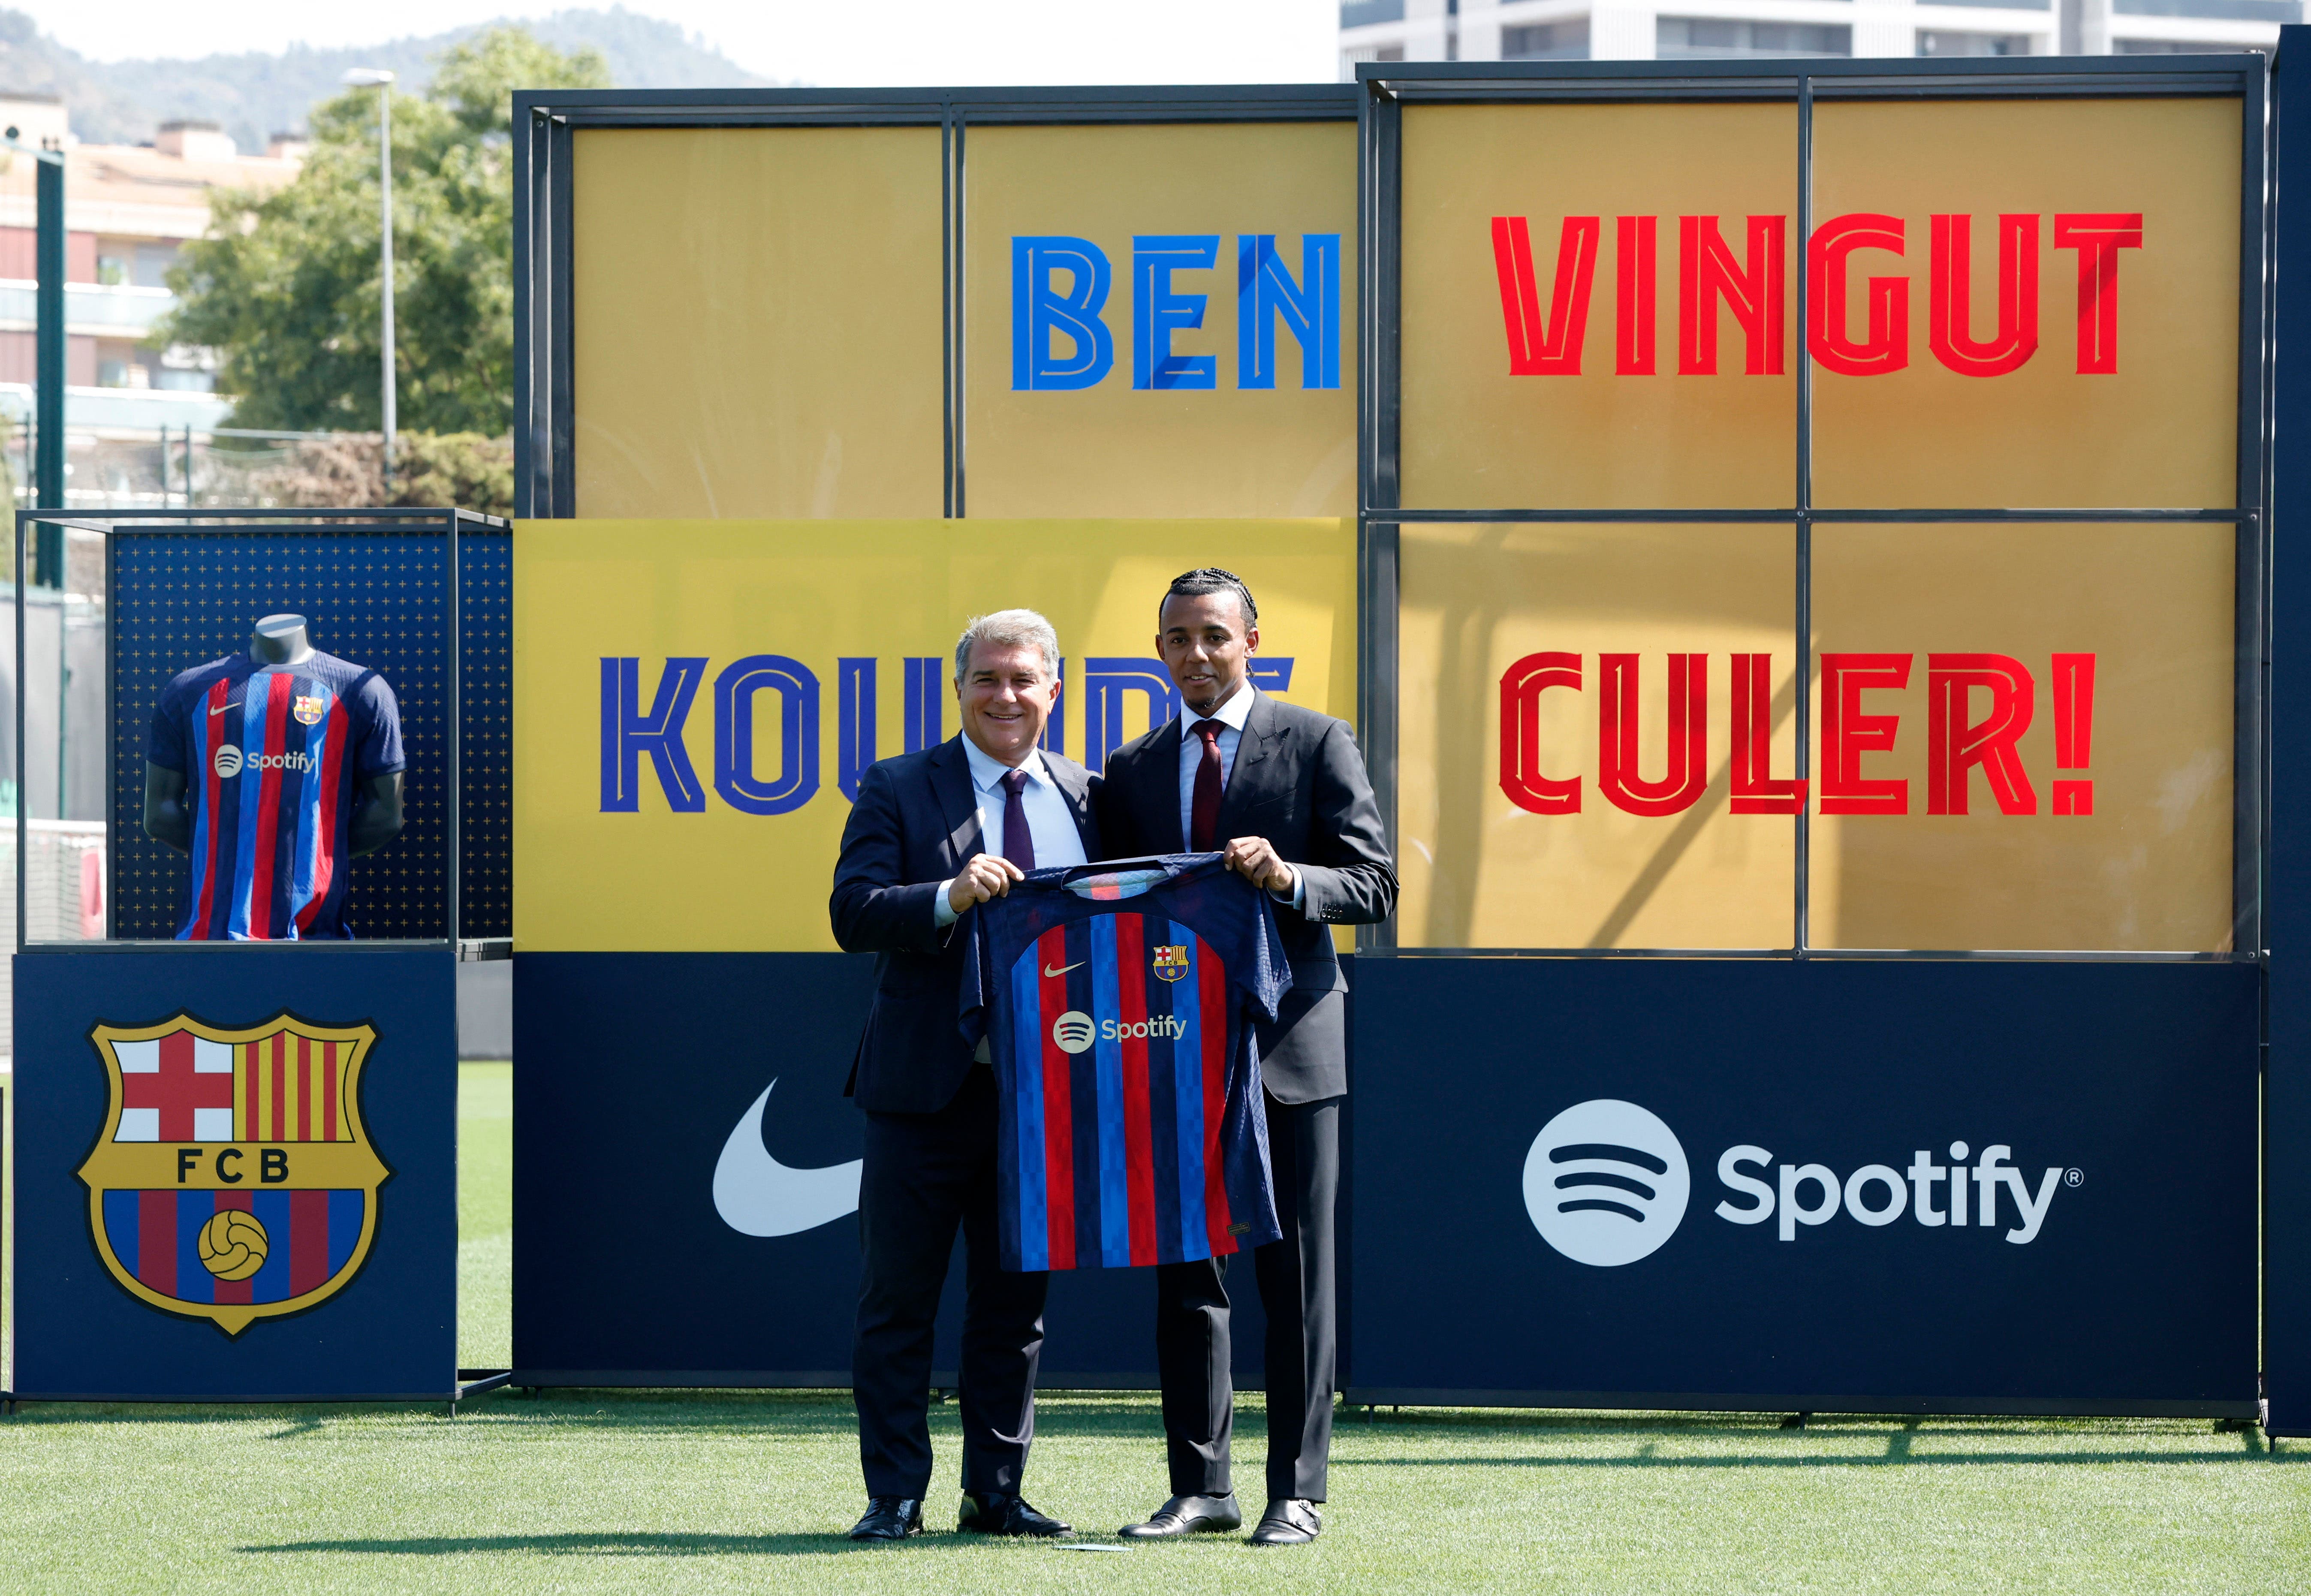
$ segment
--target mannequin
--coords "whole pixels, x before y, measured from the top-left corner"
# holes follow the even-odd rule
[[[405,825],[403,776],[397,772],[371,778],[362,786],[353,812],[347,851],[353,858],[372,853],[392,839]],[[181,853],[190,853],[194,818],[186,801],[187,774],[147,763],[143,825],[148,835]],[[264,666],[296,666],[316,654],[308,636],[306,616],[282,613],[263,617],[256,623],[248,653],[254,661]]]

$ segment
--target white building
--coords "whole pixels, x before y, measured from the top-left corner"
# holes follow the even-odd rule
[[[1995,56],[2033,54],[2171,54],[2272,48],[2280,25],[2302,20],[2299,0],[1341,0],[1339,46],[1341,77],[1353,78],[1357,63],[1401,60],[1705,59],[1781,57]]]

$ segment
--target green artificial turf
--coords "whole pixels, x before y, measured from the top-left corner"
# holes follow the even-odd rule
[[[511,1192],[512,1078],[510,1062],[467,1062],[459,1067],[459,1248],[458,1356],[460,1367],[501,1369],[510,1366]]]
[[[1192,1592],[1276,1588],[1710,1592],[2289,1591],[2311,1584],[2311,1446],[2168,1421],[1832,1420],[1785,1432],[1780,1417],[1436,1410],[1342,1418],[1325,1536],[1312,1548],[1260,1552],[1225,1537],[1099,1554],[936,1533],[903,1547],[853,1548],[840,1535],[861,1506],[850,1408],[844,1393],[569,1392],[474,1400],[453,1420],[440,1407],[197,1408],[31,1406],[0,1425],[0,1587],[44,1590],[443,1591],[782,1590]],[[1152,1397],[1056,1395],[1042,1400],[1028,1495],[1102,1540],[1162,1496],[1160,1426]],[[463,1358],[503,1360],[510,1083],[504,1066],[468,1066],[464,1103]],[[937,1408],[933,1524],[951,1524],[956,1487],[956,1424]],[[1248,1480],[1257,1481],[1259,1405],[1247,1398],[1241,1414]]]

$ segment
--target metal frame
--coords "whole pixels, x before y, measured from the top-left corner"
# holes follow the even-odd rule
[[[2233,929],[2228,951],[1830,949],[1810,943],[1810,815],[1797,815],[1791,946],[1779,948],[1399,948],[1393,923],[1360,929],[1360,953],[1410,956],[1488,955],[1590,957],[1897,958],[2259,963],[2263,957],[2263,876],[2269,836],[2267,671],[2271,541],[2268,535],[2271,260],[2267,59],[2254,54],[2170,57],[2147,71],[2139,57],[2007,57],[1955,66],[1943,59],[1365,64],[1358,67],[1360,288],[1359,545],[1363,566],[1363,738],[1392,845],[1397,829],[1396,615],[1401,525],[1426,523],[1736,523],[1792,525],[1795,532],[1796,777],[1811,777],[1811,532],[1817,524],[2231,523],[2238,528],[2234,691]],[[1803,251],[1812,229],[1813,109],[1817,100],[2071,97],[2237,97],[2243,108],[2236,500],[2232,509],[1931,508],[1892,510],[1829,509],[1812,504],[1813,390]],[[1444,509],[1403,505],[1400,495],[1401,109],[1406,103],[1663,103],[1728,100],[1787,103],[1796,109],[1796,270],[1792,274],[1797,421],[1792,504],[1774,509]]]
[[[510,521],[458,508],[387,508],[333,511],[307,509],[216,509],[191,514],[180,510],[123,510],[78,513],[30,509],[16,511],[13,544],[17,682],[24,681],[27,536],[39,527],[96,531],[107,537],[105,571],[108,629],[118,613],[111,539],[118,535],[232,535],[254,531],[345,535],[437,531],[443,533],[447,606],[447,768],[454,774],[462,768],[461,591],[458,537],[465,527],[510,532]],[[27,938],[29,806],[19,799],[16,824],[16,951],[144,952],[159,948],[208,951],[275,945],[111,938],[118,856],[108,832],[106,896],[107,939],[96,942],[33,942]],[[462,833],[459,782],[452,779],[446,793],[446,925],[439,938],[375,938],[342,942],[298,942],[297,947],[399,947],[459,945]],[[104,689],[109,735],[118,723],[111,648],[107,648]],[[21,762],[26,730],[25,694],[18,692],[14,707],[14,735]]]
[[[571,205],[575,129],[597,127],[937,126],[941,134],[943,517],[966,516],[964,231],[968,129],[972,126],[1349,121],[1358,117],[1358,86],[1344,84],[1243,86],[840,90],[561,91],[518,92],[513,100],[516,210],[513,266],[515,305],[515,514],[525,519],[575,516]]]

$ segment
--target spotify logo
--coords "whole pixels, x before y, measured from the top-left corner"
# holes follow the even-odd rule
[[[1096,1026],[1089,1016],[1078,1010],[1068,1010],[1055,1020],[1052,1029],[1053,1041],[1062,1051],[1070,1054],[1078,1054],[1091,1047],[1096,1037]]]
[[[1552,1249],[1578,1262],[1600,1267],[1624,1266],[1652,1254],[1677,1230],[1688,1203],[1689,1176],[1685,1153],[1676,1136],[1660,1118],[1639,1105],[1618,1099],[1593,1099],[1564,1110],[1548,1123],[1532,1143],[1522,1172],[1524,1200],[1532,1224]]]
[[[218,747],[213,763],[220,778],[231,779],[247,768],[305,772],[315,768],[316,761],[303,751],[292,750],[278,754],[260,754],[245,758],[240,749],[232,744]]]

